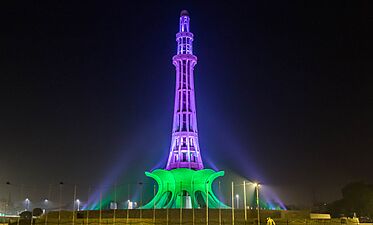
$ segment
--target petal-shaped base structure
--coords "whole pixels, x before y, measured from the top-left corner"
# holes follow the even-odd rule
[[[142,207],[143,209],[160,208],[203,208],[207,206],[210,208],[229,208],[216,197],[212,189],[212,183],[217,177],[224,176],[224,171],[220,171],[216,172],[211,169],[195,170],[184,168],[176,168],[178,169],[168,170],[158,169],[151,172],[145,172],[146,176],[153,178],[158,184],[158,191],[154,198],[147,204]]]

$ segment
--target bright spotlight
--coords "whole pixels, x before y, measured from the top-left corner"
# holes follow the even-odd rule
[[[252,184],[256,187],[260,187],[262,185],[260,183],[256,182]]]
[[[76,199],[77,207],[77,211],[80,211],[80,203],[81,203],[79,199]]]

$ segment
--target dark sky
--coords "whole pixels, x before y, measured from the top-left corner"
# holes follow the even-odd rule
[[[203,159],[207,166],[227,171],[227,180],[234,175],[260,181],[276,189],[280,198],[287,202],[307,203],[315,198],[320,201],[330,201],[339,197],[341,187],[350,181],[361,180],[372,183],[373,137],[373,67],[372,8],[366,2],[320,1],[228,1],[224,3],[203,1],[153,1],[77,2],[55,1],[1,4],[0,67],[0,183],[10,181],[12,185],[38,188],[61,182],[83,186],[90,184],[99,185],[112,176],[124,183],[146,179],[143,171],[165,166],[171,137],[175,74],[171,59],[176,51],[175,34],[178,30],[179,12],[187,8],[191,17],[191,31],[195,34],[194,51],[198,58],[195,74],[199,135]]]

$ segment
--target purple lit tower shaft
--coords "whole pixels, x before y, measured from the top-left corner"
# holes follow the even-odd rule
[[[195,103],[194,84],[193,70],[197,62],[197,57],[193,53],[193,34],[189,30],[189,23],[190,19],[187,10],[182,10],[180,17],[180,22],[179,31],[176,35],[177,47],[177,53],[173,58],[173,63],[176,68],[176,86],[173,125],[172,134],[172,138],[169,157],[166,167],[166,171],[177,168],[187,168],[197,170],[203,169],[203,165],[199,147],[197,126],[196,109]]]

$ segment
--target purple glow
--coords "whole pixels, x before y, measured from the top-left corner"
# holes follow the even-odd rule
[[[208,156],[207,158],[205,157],[206,160],[205,161],[208,166],[209,164],[209,167],[216,171],[219,171],[219,168],[215,165],[216,164],[212,162],[209,158]]]
[[[179,168],[186,168],[199,170],[204,168],[201,157],[198,139],[197,123],[194,88],[194,80],[193,71],[197,61],[197,57],[193,53],[193,48],[192,44],[193,40],[193,34],[189,30],[189,25],[190,19],[187,10],[181,11],[179,31],[176,35],[177,47],[177,53],[173,58],[173,63],[176,68],[176,84],[174,112],[171,147],[166,168],[168,170]]]

